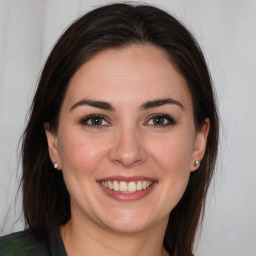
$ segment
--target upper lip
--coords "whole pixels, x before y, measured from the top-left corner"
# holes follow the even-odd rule
[[[99,179],[97,180],[100,181],[123,181],[127,182],[136,181],[146,181],[157,182],[157,180],[149,177],[141,176],[134,176],[130,177],[120,176],[110,176],[112,177],[107,177]]]

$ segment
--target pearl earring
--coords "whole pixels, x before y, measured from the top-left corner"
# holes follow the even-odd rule
[[[195,165],[198,169],[199,168],[201,163],[200,160],[195,160]]]
[[[58,164],[57,163],[53,163],[53,166],[56,170],[58,168]]]

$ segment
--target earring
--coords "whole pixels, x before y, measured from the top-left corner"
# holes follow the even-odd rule
[[[195,160],[195,165],[198,169],[199,168],[201,163],[200,160]]]
[[[58,164],[57,163],[53,163],[53,166],[56,170],[58,168]]]

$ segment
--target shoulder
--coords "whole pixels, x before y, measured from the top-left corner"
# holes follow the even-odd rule
[[[19,232],[8,235],[1,237],[0,238],[0,255],[3,256],[46,256],[50,255],[49,252],[47,240],[42,237],[41,237],[34,232],[27,230],[25,231]]]

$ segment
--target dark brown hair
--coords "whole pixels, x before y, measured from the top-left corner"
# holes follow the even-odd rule
[[[47,142],[44,129],[44,124],[49,123],[51,129],[55,130],[58,126],[58,118],[63,99],[71,78],[83,64],[98,53],[108,48],[121,47],[137,44],[141,45],[148,44],[156,46],[164,50],[171,59],[185,79],[192,96],[196,129],[200,129],[206,118],[210,119],[210,128],[205,155],[201,163],[200,170],[191,173],[188,185],[182,198],[175,208],[171,212],[163,244],[167,251],[174,256],[191,256],[196,231],[204,209],[206,195],[213,172],[217,153],[218,139],[218,116],[210,77],[204,57],[198,45],[189,31],[171,15],[157,8],[146,5],[114,4],[98,8],[81,17],[70,26],[59,39],[52,51],[43,69],[39,83],[30,111],[30,117],[23,136],[22,153],[22,159],[23,173],[21,183],[23,191],[23,208],[26,226],[48,236],[52,234],[53,230],[70,220],[70,198],[63,179],[62,173],[54,170],[49,156]]]

